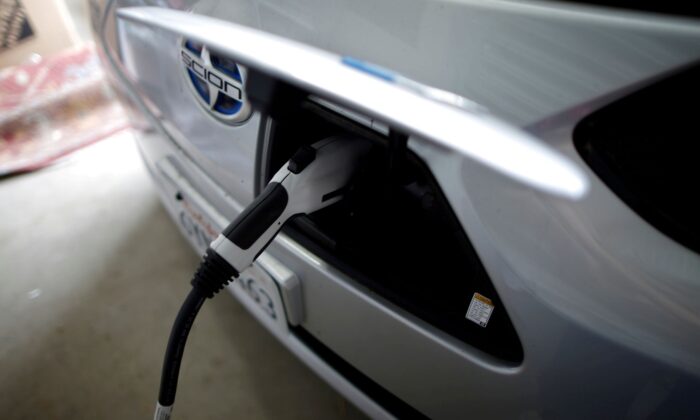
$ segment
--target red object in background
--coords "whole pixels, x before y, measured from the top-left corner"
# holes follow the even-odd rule
[[[128,127],[128,121],[122,108],[105,87],[104,76],[92,44],[86,44],[46,58],[41,58],[0,71],[0,176],[37,169],[47,165],[58,158]]]

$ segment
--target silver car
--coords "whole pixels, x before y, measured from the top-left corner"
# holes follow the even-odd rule
[[[252,267],[227,289],[294,354],[371,418],[696,418],[700,413],[700,129],[696,103],[700,93],[700,12],[679,1],[651,4],[621,1],[354,0],[350,1],[208,0],[91,0],[92,19],[103,63],[136,128],[140,150],[170,215],[197,252],[202,253],[223,227],[243,210],[298,148],[340,133],[365,138],[375,146],[344,201],[289,223]]]

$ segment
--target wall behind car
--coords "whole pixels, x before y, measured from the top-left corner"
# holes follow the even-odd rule
[[[25,11],[32,35],[20,40],[10,48],[0,51],[0,68],[18,64],[26,60],[34,54],[45,55],[76,45],[80,40],[63,0],[0,0],[0,6],[4,7],[13,8],[18,4]]]

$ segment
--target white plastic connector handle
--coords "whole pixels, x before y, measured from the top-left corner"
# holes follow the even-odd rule
[[[339,136],[324,139],[302,149],[308,149],[309,153],[304,160],[299,158],[300,151],[277,172],[263,192],[211,243],[210,247],[240,273],[248,267],[266,247],[288,220],[297,215],[312,213],[339,201],[353,174],[360,165],[360,160],[370,149],[370,143],[361,139]]]

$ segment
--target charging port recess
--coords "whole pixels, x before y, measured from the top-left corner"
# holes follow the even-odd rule
[[[283,231],[308,249],[360,283],[435,327],[509,364],[520,364],[523,359],[523,350],[515,330],[481,262],[428,167],[407,146],[407,136],[390,129],[386,135],[367,127],[309,99],[302,99],[286,106],[284,113],[274,112],[261,127],[257,167],[258,171],[258,193],[280,166],[302,147],[332,135],[349,134],[365,138],[373,143],[372,151],[359,170],[341,202],[309,216],[300,217],[287,224]],[[489,296],[494,308],[485,327],[465,317],[475,294]]]

